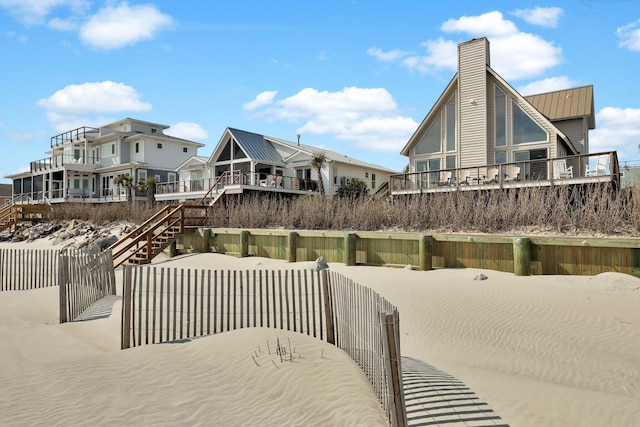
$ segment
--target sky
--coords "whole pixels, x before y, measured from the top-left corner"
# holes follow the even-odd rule
[[[0,182],[8,183],[7,175],[28,170],[29,162],[46,158],[51,136],[83,126],[97,127],[128,117],[171,126],[165,133],[207,144],[198,153],[209,157],[227,126],[295,142],[300,134],[300,142],[401,171],[409,160],[399,153],[454,75],[457,67],[457,44],[482,36],[490,39],[491,67],[523,95],[593,84],[597,126],[590,134],[591,152],[617,150],[620,161],[638,162],[640,137],[640,0],[586,0],[543,2],[458,0],[454,2],[358,0],[291,1],[117,0],[0,0],[0,48],[4,59],[0,68],[0,140],[5,153],[0,156]]]

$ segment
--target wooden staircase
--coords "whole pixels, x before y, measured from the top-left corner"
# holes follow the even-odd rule
[[[15,230],[19,224],[26,223],[32,224],[47,219],[52,210],[50,205],[44,204],[11,204],[0,208],[0,232],[1,232],[7,229],[16,231]]]
[[[180,236],[184,234],[186,229],[193,228],[204,223],[210,206],[181,204],[168,206],[164,208],[110,247],[113,253],[114,268],[124,264],[132,264],[137,265],[150,263],[152,259],[175,241]]]

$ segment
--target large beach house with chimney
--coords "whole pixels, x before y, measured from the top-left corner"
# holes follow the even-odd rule
[[[529,96],[522,96],[490,66],[490,44],[488,39],[481,38],[458,44],[458,70],[401,152],[409,158],[409,173],[393,175],[390,179],[391,194],[411,194],[415,193],[584,183],[590,181],[619,183],[619,172],[616,152],[589,153],[589,130],[595,128],[594,95],[592,85]]]

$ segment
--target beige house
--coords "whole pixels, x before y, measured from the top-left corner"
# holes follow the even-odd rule
[[[593,85],[523,97],[490,67],[490,44],[488,39],[482,38],[458,44],[458,71],[400,153],[409,157],[409,174],[427,173],[419,177],[402,176],[405,183],[408,177],[414,179],[411,188],[423,188],[425,179],[427,188],[456,184],[502,184],[508,181],[536,181],[539,185],[554,178],[553,166],[571,172],[571,178],[586,177],[588,171],[597,160],[589,157],[589,130],[595,128]],[[613,158],[609,158],[608,175],[613,176]],[[562,178],[570,178],[567,172]],[[400,181],[396,180],[395,190]]]

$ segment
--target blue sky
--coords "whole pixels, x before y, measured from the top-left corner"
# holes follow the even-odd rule
[[[5,155],[0,156],[0,182],[11,182],[3,176],[28,169],[29,161],[45,158],[51,136],[82,126],[100,126],[129,116],[172,126],[168,133],[207,144],[198,154],[209,156],[227,126],[295,141],[298,133],[303,142],[401,171],[408,159],[398,153],[454,75],[458,43],[483,36],[491,41],[491,66],[524,95],[591,84],[595,86],[596,130],[590,134],[591,152],[616,149],[621,160],[637,161],[640,136],[640,2],[631,0],[607,1],[592,0],[539,3],[512,1],[477,2],[377,1],[217,1],[187,0],[178,1],[0,0],[0,45],[3,55],[0,90],[0,136]]]

